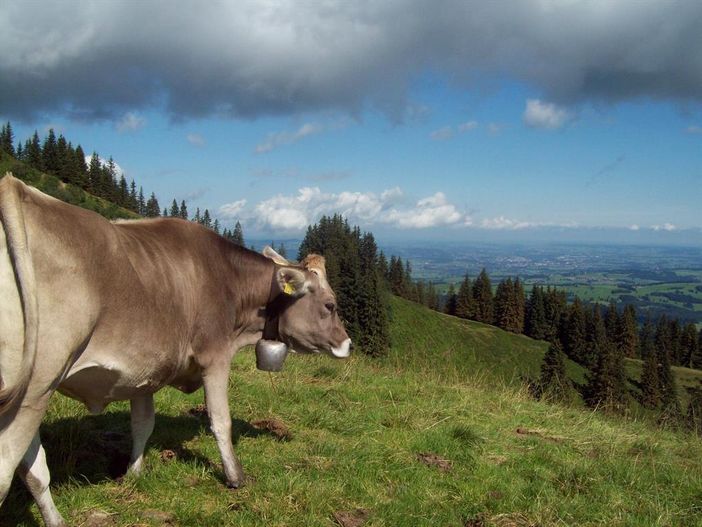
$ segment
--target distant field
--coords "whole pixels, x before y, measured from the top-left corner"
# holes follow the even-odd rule
[[[644,420],[623,421],[579,408],[566,408],[532,400],[520,380],[520,372],[536,373],[546,345],[490,327],[441,315],[393,298],[392,353],[381,361],[355,356],[349,361],[335,361],[326,357],[291,356],[283,372],[272,376],[255,370],[252,351],[246,349],[234,361],[230,394],[235,446],[250,479],[244,488],[233,492],[224,488],[218,451],[201,411],[202,392],[185,395],[169,388],[158,393],[156,429],[148,445],[145,473],[140,478],[113,479],[124,468],[129,449],[127,404],[114,404],[105,415],[90,417],[78,403],[56,396],[42,433],[52,471],[54,497],[71,526],[335,526],[352,517],[368,526],[643,526],[698,526],[702,511],[702,440],[687,434],[657,429]],[[37,527],[37,512],[24,489],[15,484],[0,514],[0,524]],[[569,362],[569,374],[581,380],[584,370]],[[276,423],[272,431],[257,422],[267,419]]]

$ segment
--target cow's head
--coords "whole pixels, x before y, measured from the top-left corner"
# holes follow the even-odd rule
[[[327,281],[324,257],[317,255],[309,255],[298,265],[293,265],[268,246],[262,253],[275,262],[276,268],[273,281],[274,299],[271,307],[274,311],[271,315],[277,318],[277,333],[276,338],[283,342],[293,351],[313,353],[326,352],[337,358],[344,358],[350,355],[351,341],[337,312],[336,296]]]

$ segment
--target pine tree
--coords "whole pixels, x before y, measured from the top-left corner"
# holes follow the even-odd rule
[[[623,359],[612,345],[607,337],[605,325],[600,313],[599,305],[596,305],[593,311],[593,316],[588,343],[594,358],[594,365],[591,369],[585,391],[588,405],[609,410],[622,410],[626,400],[626,381],[623,364]]]
[[[446,302],[444,308],[444,312],[449,315],[456,316],[457,310],[457,296],[454,285],[453,283],[450,283],[448,289],[446,298]]]
[[[565,329],[563,337],[563,342],[567,356],[580,364],[585,364],[587,353],[586,334],[587,336],[587,325],[585,313],[582,303],[576,295],[572,304],[569,309],[565,325]]]
[[[14,134],[12,130],[11,123],[8,121],[2,128],[0,132],[0,150],[2,150],[11,156],[15,157],[14,142]]]
[[[670,361],[672,344],[671,345],[670,325],[666,316],[662,315],[659,319],[656,327],[655,344],[658,360],[659,367],[658,372],[661,395],[662,413],[661,420],[665,422],[671,422],[675,423],[680,417],[681,412],[677,395],[677,388]]]
[[[660,384],[658,374],[658,355],[656,352],[654,341],[654,330],[651,321],[647,318],[642,328],[639,341],[641,353],[644,362],[642,371],[641,380],[642,405],[647,408],[652,409],[657,408],[660,404]]]
[[[81,145],[78,145],[75,150],[74,155],[74,162],[73,164],[75,173],[72,182],[81,188],[87,190],[89,182],[88,179],[88,167],[86,164],[85,157],[86,157]]]
[[[693,388],[688,389],[690,396],[685,422],[686,427],[689,431],[702,437],[702,386],[698,386]]]
[[[39,170],[43,170],[43,154],[38,132],[35,130],[30,143],[26,144],[26,154],[27,161],[32,168]]]
[[[698,334],[694,323],[690,322],[684,326],[680,340],[682,366],[693,368],[693,359],[698,355]]]
[[[691,368],[702,369],[702,329],[699,330],[698,337],[698,342],[696,350],[696,353],[692,355],[691,361]]]
[[[184,200],[182,200],[180,205],[179,214],[180,218],[185,219],[183,220],[188,220],[189,216],[188,217],[188,212],[186,204]]]
[[[638,345],[638,338],[636,316],[636,312],[634,306],[630,304],[627,304],[622,312],[620,320],[619,345],[625,357],[632,358],[636,356]]]
[[[476,321],[488,324],[492,324],[494,320],[493,307],[493,299],[491,283],[485,268],[483,268],[473,285],[474,313],[474,318]]]
[[[44,170],[53,175],[57,175],[59,166],[56,137],[52,127],[49,131],[42,148],[42,157],[43,155],[42,163]]]
[[[242,226],[241,225],[239,221],[237,221],[234,228],[233,235],[233,242],[243,247],[245,245]]]
[[[381,250],[378,257],[378,261],[377,265],[378,267],[378,273],[382,283],[383,287],[388,288],[388,280],[387,278],[389,269],[389,265],[386,257],[383,251]]]
[[[515,311],[516,321],[515,332],[520,333],[524,333],[525,323],[526,301],[525,291],[523,284],[518,277],[514,280],[513,291],[513,301],[515,305]]]
[[[402,297],[406,297],[405,286],[404,266],[400,257],[391,256],[389,271],[388,282],[389,282],[392,294]]]
[[[152,218],[159,217],[161,213],[161,210],[157,199],[153,191],[150,197],[146,204],[145,209],[145,216]]]
[[[467,272],[460,286],[456,300],[456,316],[466,319],[469,319],[473,317],[474,309],[472,286],[470,279]]]
[[[416,289],[414,286],[412,276],[412,267],[410,261],[406,259],[405,263],[405,267],[403,275],[404,280],[403,287],[404,293],[404,297],[409,300],[416,302],[419,302],[419,297],[418,299]]]
[[[211,217],[208,209],[205,209],[205,210],[202,217],[202,225],[203,225],[208,228],[211,228]]]
[[[534,285],[527,305],[525,329],[525,333],[530,337],[534,339],[541,340],[545,339],[547,334],[546,321],[546,316],[544,302],[544,295],[542,287]]]
[[[540,376],[540,391],[544,397],[557,401],[565,402],[570,399],[572,384],[567,375],[565,355],[557,343],[550,345],[541,365]]]
[[[212,228],[215,233],[220,234],[220,224],[218,219],[215,219],[213,223],[213,224]]]
[[[169,214],[172,217],[180,217],[180,210],[177,203],[175,199],[173,199],[170,209]]]

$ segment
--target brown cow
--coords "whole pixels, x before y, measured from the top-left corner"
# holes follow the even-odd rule
[[[94,213],[53,199],[7,174],[0,182],[0,403],[0,505],[5,498],[15,471],[22,477],[36,501],[47,526],[66,525],[51,499],[49,475],[38,431],[51,394],[56,390],[84,403],[92,413],[101,412],[110,401],[130,400],[133,447],[129,469],[138,474],[142,466],[144,447],[154,425],[153,393],[168,385],[190,393],[203,385],[210,423],[220,451],[228,486],[237,487],[244,481],[241,466],[233,451],[227,392],[231,359],[241,347],[257,342],[266,328],[266,338],[279,340],[302,352],[326,352],[337,357],[350,356],[350,341],[337,314],[334,294],[327,282],[323,258],[312,254],[296,267],[268,248],[261,255],[237,246],[204,227],[178,219],[162,219],[110,222]]]

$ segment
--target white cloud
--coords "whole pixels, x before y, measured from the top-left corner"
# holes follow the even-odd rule
[[[701,127],[697,125],[690,125],[685,129],[686,133],[693,135],[695,135],[702,134],[702,127]]]
[[[402,210],[394,209],[389,210],[381,220],[382,222],[390,224],[403,229],[419,229],[452,225],[460,222],[463,216],[454,205],[448,202],[445,195],[441,192],[438,192],[432,196],[425,198],[419,200],[414,208]]]
[[[454,129],[450,126],[446,126],[439,129],[432,131],[430,134],[431,139],[437,141],[446,140],[452,138],[454,134]]]
[[[493,123],[488,123],[487,128],[489,134],[494,136],[500,134],[505,127],[505,125],[504,124],[492,122]]]
[[[639,231],[640,230],[640,226],[637,224],[632,224],[631,226],[630,224],[629,230],[635,231]]]
[[[146,125],[146,119],[134,112],[128,112],[123,115],[121,119],[115,123],[115,127],[118,132],[123,133],[133,132],[138,130],[142,128]]]
[[[458,130],[460,133],[464,133],[475,129],[478,128],[479,124],[477,121],[471,120],[472,121],[465,122],[458,125]]]
[[[317,187],[305,187],[298,190],[297,195],[285,195],[281,194],[259,202],[248,215],[248,219],[260,228],[273,230],[298,231],[315,222],[323,215],[338,213],[348,218],[350,222],[366,226],[380,224],[403,229],[420,229],[464,223],[469,224],[470,220],[447,200],[446,196],[440,192],[417,201],[414,206],[405,204],[403,191],[398,187],[387,189],[379,194],[368,192],[345,191],[338,193],[324,193]]]
[[[652,225],[651,228],[655,231],[666,231],[668,232],[676,230],[677,227],[674,224],[666,222],[661,225]]]
[[[480,226],[485,229],[504,230],[518,230],[531,227],[536,225],[528,222],[518,221],[507,218],[503,216],[492,218],[486,218],[481,221]]]
[[[573,119],[573,114],[566,109],[555,104],[546,102],[536,99],[529,99],[526,103],[526,107],[523,116],[524,123],[530,127],[554,130],[562,127]]]
[[[297,142],[305,137],[322,132],[324,128],[320,123],[304,123],[301,127],[294,131],[286,131],[269,134],[266,139],[255,147],[255,154],[261,154],[266,153],[284,145],[289,145]]]
[[[219,214],[226,219],[237,219],[241,214],[247,202],[246,198],[229,203],[225,204],[219,207]]]
[[[197,147],[201,147],[205,146],[206,142],[203,136],[199,134],[195,133],[191,133],[187,134],[186,139],[190,144]]]

